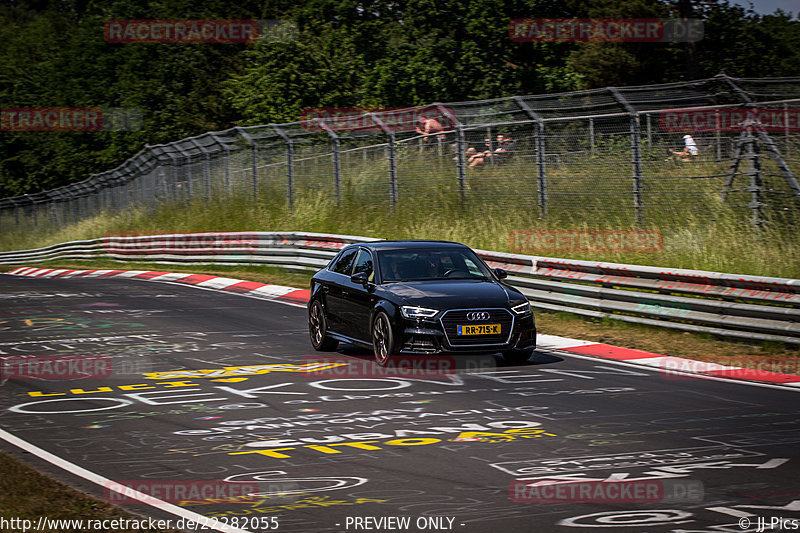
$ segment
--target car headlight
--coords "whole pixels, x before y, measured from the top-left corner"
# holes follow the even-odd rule
[[[514,313],[518,315],[523,315],[528,313],[532,311],[531,308],[530,302],[527,301],[522,304],[520,304],[511,308]]]
[[[435,309],[424,308],[420,307],[410,306],[401,306],[401,313],[404,318],[411,319],[431,318],[435,316],[439,311]]]

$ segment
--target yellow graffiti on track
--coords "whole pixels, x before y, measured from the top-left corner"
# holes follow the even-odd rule
[[[345,362],[330,362],[328,363],[288,364],[275,364],[240,366],[225,367],[217,369],[206,369],[175,371],[144,373],[143,376],[147,379],[159,380],[164,379],[187,378],[222,378],[266,374],[274,372],[297,372],[302,373],[315,372],[349,364]]]

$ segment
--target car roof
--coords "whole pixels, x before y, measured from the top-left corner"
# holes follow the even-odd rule
[[[391,250],[414,249],[424,249],[459,248],[469,248],[465,245],[457,242],[438,240],[416,240],[410,239],[408,240],[385,240],[351,244],[347,247],[360,246],[377,250]]]

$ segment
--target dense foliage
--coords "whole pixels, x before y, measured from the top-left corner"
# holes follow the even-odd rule
[[[749,77],[800,75],[800,21],[785,13],[761,16],[721,0],[481,0],[306,0],[300,3],[283,0],[7,0],[0,5],[0,104],[4,108],[35,107],[121,107],[142,109],[144,120],[141,130],[125,132],[0,132],[0,197],[31,193],[80,180],[91,174],[112,168],[145,146],[239,125],[296,121],[304,108],[325,106],[356,107],[395,107],[617,85],[638,85],[713,76],[723,69],[732,76]],[[579,18],[667,18],[680,16],[704,19],[706,37],[698,43],[515,43],[508,36],[509,19],[530,17]],[[294,39],[246,44],[114,44],[104,40],[103,23],[119,19],[278,19],[292,21],[300,31]]]

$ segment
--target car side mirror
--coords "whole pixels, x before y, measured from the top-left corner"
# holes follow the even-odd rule
[[[350,278],[352,283],[360,284],[366,286],[368,283],[368,274],[362,271],[352,275]]]
[[[499,268],[496,268],[495,271],[496,276],[500,279],[504,279],[508,277],[508,276],[507,272],[503,269]]]

